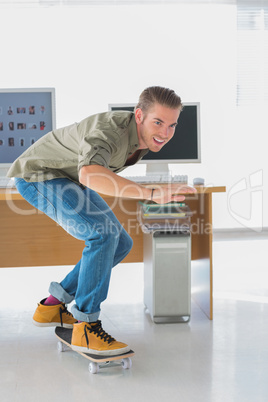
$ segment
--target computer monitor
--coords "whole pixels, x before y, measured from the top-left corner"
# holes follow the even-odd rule
[[[23,89],[13,88],[11,89],[0,89],[0,176],[5,176],[10,166],[26,149],[45,134],[56,128],[55,115],[55,88],[33,88]]]
[[[200,102],[185,102],[183,105],[183,109],[180,114],[173,138],[158,152],[148,152],[139,163],[146,163],[146,171],[149,173],[161,173],[169,171],[168,164],[183,163],[201,163],[200,130]],[[110,104],[108,109],[113,111],[122,110],[134,111],[136,104]]]

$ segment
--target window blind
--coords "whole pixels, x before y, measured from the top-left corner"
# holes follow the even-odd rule
[[[268,104],[268,0],[262,0],[248,1],[246,0],[237,0],[237,106],[253,106]]]

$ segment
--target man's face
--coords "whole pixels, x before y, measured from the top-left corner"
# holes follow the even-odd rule
[[[139,141],[139,149],[144,149],[149,148],[150,151],[155,152],[160,151],[163,146],[173,137],[178,118],[180,113],[180,109],[171,109],[165,106],[156,103],[148,112],[145,117],[141,109],[137,109],[135,115],[137,126],[137,130]]]

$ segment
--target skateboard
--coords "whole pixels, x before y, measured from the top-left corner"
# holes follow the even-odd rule
[[[134,351],[130,349],[130,351],[120,355],[103,355],[101,356],[88,353],[74,351],[77,353],[89,360],[90,360],[89,366],[89,370],[91,374],[97,374],[101,368],[120,366],[124,369],[130,369],[132,365],[131,357],[134,355]],[[59,339],[58,344],[58,351],[63,352],[69,348],[71,348],[72,329],[65,328],[61,327],[55,327],[55,333],[58,339]]]

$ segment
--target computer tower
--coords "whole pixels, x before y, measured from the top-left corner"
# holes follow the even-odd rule
[[[190,230],[178,230],[174,231],[156,230],[143,234],[144,242],[144,303],[148,310],[153,321],[156,323],[189,322],[191,313],[191,237]]]

